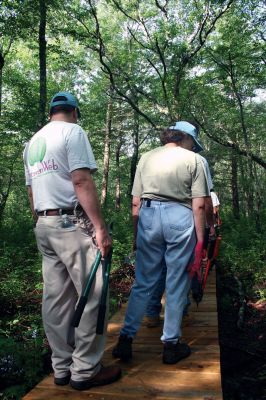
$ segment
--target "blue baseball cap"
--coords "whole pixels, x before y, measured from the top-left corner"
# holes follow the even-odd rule
[[[193,149],[193,151],[197,153],[204,150],[197,138],[198,137],[198,133],[196,127],[190,123],[185,121],[179,121],[175,123],[175,125],[169,127],[170,130],[178,130],[183,132],[191,136],[193,139],[195,145]]]
[[[77,100],[76,99],[71,93],[67,92],[57,92],[53,97],[50,104],[50,110],[54,107],[62,105],[66,105],[71,106],[77,109],[79,118],[80,116],[80,112]]]

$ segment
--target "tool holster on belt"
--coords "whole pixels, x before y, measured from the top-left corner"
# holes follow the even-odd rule
[[[95,229],[91,221],[84,210],[83,209],[79,202],[78,201],[75,205],[74,210],[74,214],[81,228],[83,228],[87,233],[90,236],[94,239],[96,238],[95,231]]]

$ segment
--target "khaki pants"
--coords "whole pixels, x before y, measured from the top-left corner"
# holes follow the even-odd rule
[[[90,236],[76,223],[66,228],[62,228],[62,216],[43,216],[38,218],[35,231],[38,247],[43,257],[43,278],[44,282],[42,312],[44,327],[52,352],[52,361],[55,377],[60,378],[65,376],[71,372],[71,378],[76,381],[86,379],[96,374],[99,370],[105,342],[105,335],[96,336],[96,327],[99,303],[101,295],[103,279],[102,274],[102,266],[100,265],[78,328],[69,328],[78,298],[81,294],[95,258],[97,249]],[[69,220],[75,220],[70,215]]]

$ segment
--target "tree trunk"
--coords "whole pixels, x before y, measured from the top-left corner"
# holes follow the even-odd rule
[[[253,191],[254,183],[250,175],[250,167],[249,158],[248,160],[240,159],[239,161],[241,184],[243,191],[243,195],[241,195],[241,204],[242,202],[241,209],[242,210],[246,217],[254,217],[254,195]]]
[[[112,124],[112,114],[113,108],[112,91],[111,94],[110,98],[108,102],[106,117],[105,139],[104,140],[104,166],[102,184],[101,201],[101,205],[105,207],[107,199],[108,179],[109,173],[110,151],[110,140]]]
[[[2,91],[3,75],[4,59],[4,57],[2,53],[1,52],[0,50],[0,115],[1,117],[2,103]]]
[[[251,149],[250,146],[250,142],[246,125],[244,111],[241,94],[239,92],[237,88],[237,79],[235,75],[234,68],[230,53],[229,54],[230,69],[229,73],[232,85],[233,93],[238,103],[240,120],[242,131],[243,136],[246,149],[248,158],[249,182],[247,186],[247,192],[248,212],[249,216],[253,214],[254,206],[254,190],[253,186],[254,178],[252,160],[250,156]]]
[[[39,0],[40,23],[39,24],[39,77],[40,81],[39,86],[39,110],[38,125],[38,129],[44,125],[46,120],[45,116],[46,112],[47,92],[46,64],[46,41],[45,37],[46,29],[46,18],[47,8],[45,0]]]
[[[12,163],[9,168],[8,175],[7,183],[5,188],[0,188],[0,225],[2,224],[3,216],[5,208],[11,189],[14,177],[14,169],[17,157],[18,157],[18,154],[20,154],[20,150],[14,157]],[[7,170],[6,172],[6,178],[7,176]]]
[[[248,208],[248,212],[249,216],[254,216],[254,177],[252,160],[248,157],[248,173],[249,177],[248,181],[247,194]]]
[[[2,88],[3,74],[3,70],[4,69],[0,68],[0,116],[1,118],[2,104]]]
[[[231,178],[232,200],[232,202],[233,214],[236,219],[239,219],[240,215],[239,199],[238,186],[238,162],[237,155],[232,150],[231,161],[231,173],[232,171]]]
[[[133,154],[131,160],[130,174],[130,178],[129,195],[131,195],[132,186],[133,186],[136,169],[138,160],[139,150],[139,115],[135,110],[134,112],[134,117],[133,124],[134,122],[133,129]]]
[[[7,193],[0,193],[0,227],[2,224],[3,220],[3,216],[6,204],[8,198],[9,192]]]
[[[263,196],[261,188],[260,179],[258,176],[258,172],[256,166],[254,165],[255,186],[256,190],[255,197],[255,211],[254,209],[255,219],[256,231],[261,234],[262,230],[261,214],[263,203]],[[263,177],[261,177],[262,179],[262,183],[263,181]]]
[[[119,141],[116,148],[116,153],[115,157],[116,163],[116,174],[115,193],[115,208],[118,212],[120,210],[121,202],[121,187],[120,168],[120,153],[122,145],[122,138],[120,135],[119,140]]]

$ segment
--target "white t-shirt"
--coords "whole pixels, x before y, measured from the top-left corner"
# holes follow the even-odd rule
[[[213,207],[216,207],[220,205],[219,199],[218,198],[215,192],[211,192],[211,196]]]
[[[71,178],[71,172],[80,168],[88,168],[92,172],[96,171],[97,167],[90,143],[85,133],[79,125],[61,121],[52,121],[35,134],[26,146],[23,156],[25,167],[26,185],[32,186],[34,208],[37,212],[49,209],[68,208],[73,208],[77,200]]]

